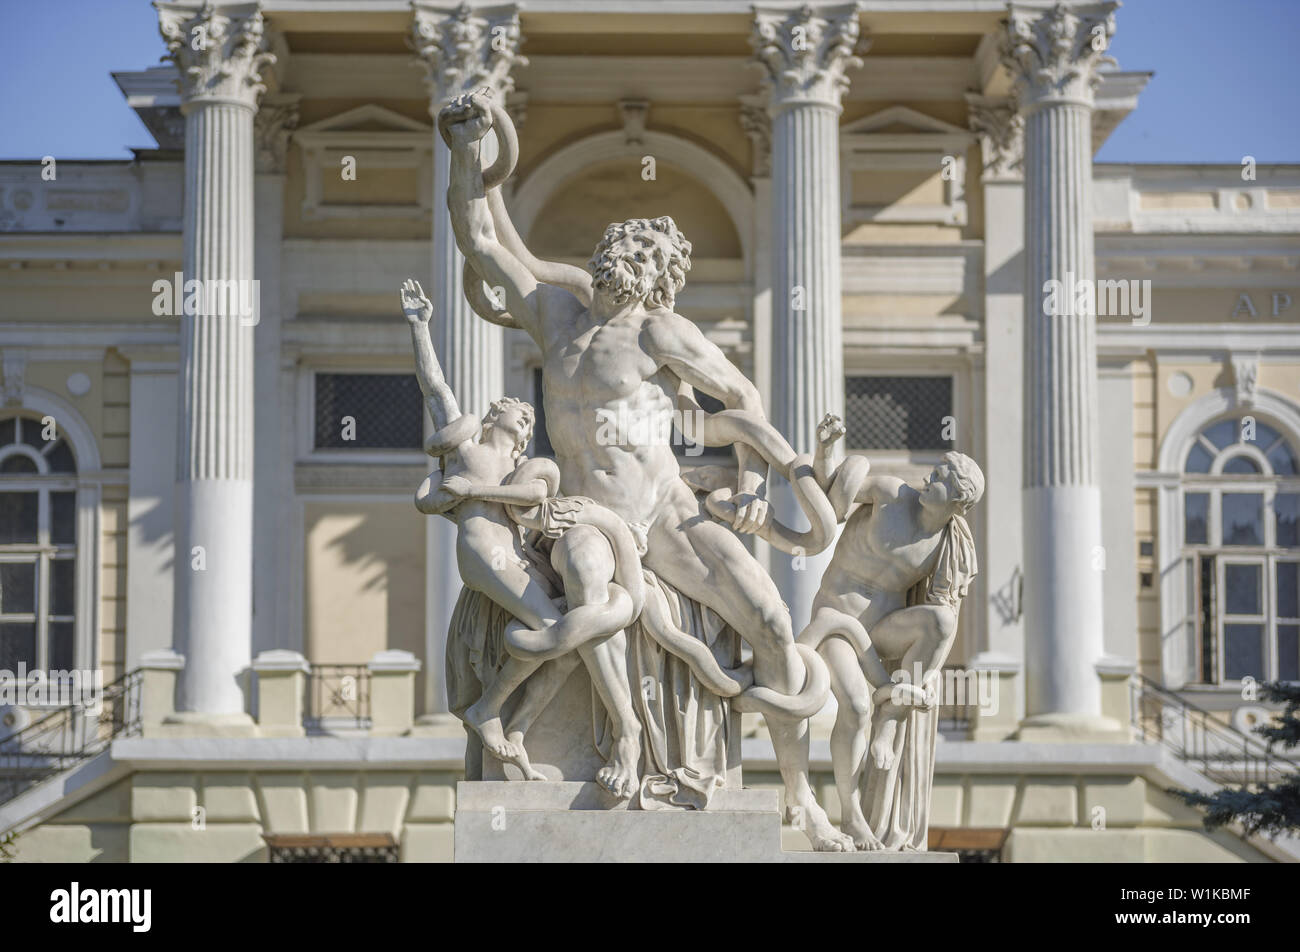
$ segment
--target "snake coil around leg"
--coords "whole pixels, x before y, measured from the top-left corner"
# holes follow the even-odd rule
[[[813,648],[798,643],[794,646],[803,660],[806,668],[805,684],[798,693],[791,695],[783,694],[765,686],[753,685],[732,700],[733,710],[745,713],[757,713],[782,719],[802,720],[812,716],[822,709],[829,695],[830,679],[829,671],[824,661]]]

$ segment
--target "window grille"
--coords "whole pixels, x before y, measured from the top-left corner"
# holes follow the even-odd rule
[[[415,375],[380,373],[316,373],[315,378],[315,409],[314,444],[317,449],[421,449],[423,444],[423,398]]]
[[[953,440],[944,438],[946,425],[952,416],[952,396],[953,382],[951,376],[851,376],[846,378],[845,392],[847,447],[856,450],[948,450],[953,448]]]

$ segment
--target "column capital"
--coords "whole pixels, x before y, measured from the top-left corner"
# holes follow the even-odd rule
[[[740,125],[752,142],[753,150],[752,177],[759,178],[769,178],[771,174],[771,118],[760,96],[741,96]]]
[[[258,173],[282,174],[285,170],[285,163],[289,140],[299,121],[299,95],[295,94],[267,95],[254,119],[255,168]]]
[[[842,95],[848,88],[847,69],[862,66],[860,51],[859,4],[852,3],[817,8],[807,4],[795,9],[755,6],[750,43],[754,50],[754,63],[764,70],[764,85],[770,95],[770,108],[777,109],[799,103],[813,103],[839,108]]]
[[[1010,5],[1003,26],[1000,59],[1015,81],[1019,103],[1022,109],[1049,103],[1075,103],[1092,108],[1096,86],[1102,81],[1097,67],[1116,62],[1106,54],[1115,29],[1116,2],[1080,4],[1059,3],[1048,9]]]
[[[981,177],[982,182],[1017,181],[1023,178],[1024,120],[1012,98],[992,99],[969,92],[966,96],[969,109],[968,119],[969,127],[980,139],[983,169]]]
[[[527,59],[518,51],[522,42],[517,3],[475,7],[463,2],[452,11],[416,0],[412,4],[413,21],[408,41],[425,71],[433,115],[448,100],[483,86],[489,86],[504,99],[515,88],[511,71],[517,66],[527,65]]]
[[[259,3],[167,2],[156,0],[160,30],[168,50],[167,58],[174,62],[180,73],[179,87],[182,99],[182,112],[188,112],[195,104],[230,103],[256,110],[259,95],[265,90],[261,72],[276,61],[269,49],[269,40]]]

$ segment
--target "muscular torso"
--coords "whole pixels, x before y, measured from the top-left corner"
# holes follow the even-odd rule
[[[561,473],[561,494],[589,496],[631,522],[650,523],[659,512],[666,497],[679,495],[684,488],[671,444],[674,381],[645,347],[644,328],[651,316],[643,312],[597,324],[581,306],[566,308],[561,302],[544,309],[538,334],[543,353],[543,396],[548,432]]]
[[[903,485],[897,496],[859,507],[848,519],[823,578],[817,603],[831,605],[857,617],[868,627],[886,613],[905,606],[907,591],[933,571],[942,537],[942,532],[926,533],[920,525],[916,490]]]

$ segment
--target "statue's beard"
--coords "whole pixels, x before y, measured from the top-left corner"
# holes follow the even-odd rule
[[[614,306],[622,306],[634,302],[645,301],[653,288],[653,277],[646,273],[644,266],[628,255],[618,256],[606,251],[595,261],[593,271],[593,286],[595,290],[608,292]]]

